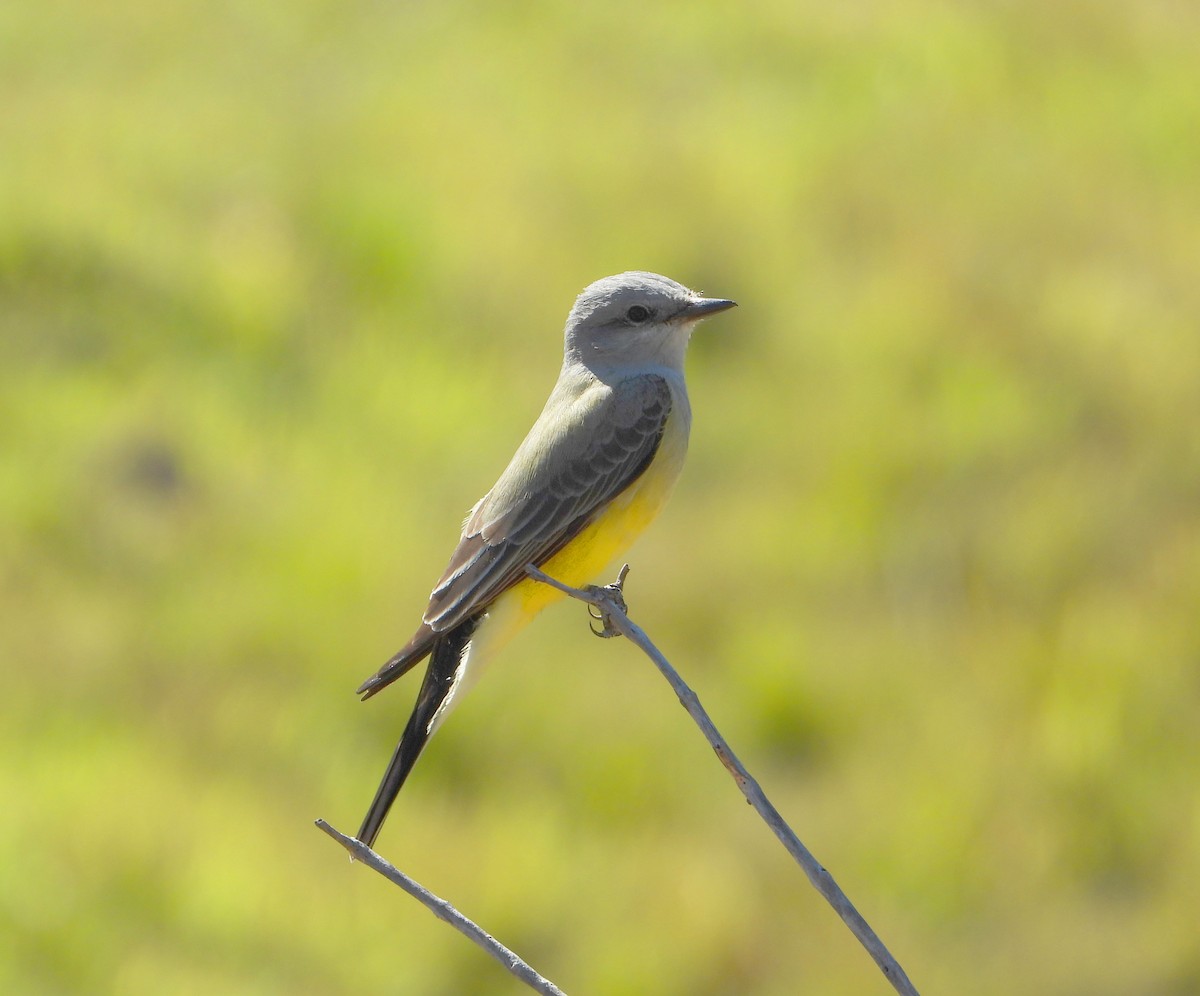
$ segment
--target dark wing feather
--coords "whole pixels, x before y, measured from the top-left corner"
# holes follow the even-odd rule
[[[541,565],[574,538],[606,505],[639,477],[656,454],[672,406],[668,383],[657,375],[644,375],[621,382],[603,404],[583,413],[555,448],[552,460],[543,454],[517,499],[489,503],[494,495],[504,493],[505,478],[483,499],[470,521],[445,573],[434,590],[423,621],[435,632],[445,631],[485,608],[503,592],[524,578],[526,564]]]
[[[427,625],[423,623],[406,645],[386,662],[378,671],[359,686],[357,693],[365,700],[369,698],[403,675],[414,666],[436,649],[438,635]]]
[[[410,642],[357,690],[367,699],[405,673],[434,649],[438,636],[484,611],[498,596],[524,578],[526,563],[541,565],[574,538],[610,501],[641,476],[658,449],[672,406],[670,387],[661,376],[646,374],[620,382],[601,403],[578,404],[582,411],[555,409],[554,423],[565,427],[552,448],[535,451],[532,460],[515,459],[492,490],[476,507],[446,570],[435,587],[422,624]],[[540,435],[536,425],[523,447]]]

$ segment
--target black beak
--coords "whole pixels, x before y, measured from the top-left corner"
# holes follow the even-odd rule
[[[674,316],[676,320],[691,321],[700,319],[738,306],[735,301],[724,299],[710,299],[700,298],[692,301]]]

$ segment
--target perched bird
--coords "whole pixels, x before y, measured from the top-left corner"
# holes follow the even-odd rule
[[[420,626],[407,644],[357,690],[366,700],[429,656],[430,660],[413,711],[358,834],[358,840],[371,847],[398,792],[431,735],[498,649],[561,593],[526,577],[528,563],[571,587],[594,582],[656,516],[675,484],[685,458],[692,418],[682,369],[690,334],[701,319],[736,306],[731,300],[704,298],[671,279],[649,272],[629,272],[595,281],[579,295],[566,320],[563,365],[545,407],[495,485],[470,511],[447,569],[434,588]]]

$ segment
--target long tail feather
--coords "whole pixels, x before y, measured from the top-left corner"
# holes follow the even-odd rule
[[[478,622],[477,618],[465,622],[437,638],[414,708],[356,838],[368,846],[373,846],[394,801],[432,733],[435,720],[440,710],[454,692],[471,638]],[[370,695],[379,689],[371,688]]]

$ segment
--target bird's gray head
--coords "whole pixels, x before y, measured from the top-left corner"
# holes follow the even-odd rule
[[[620,367],[642,364],[657,364],[681,370],[685,349],[692,330],[702,318],[736,306],[734,301],[705,298],[676,282],[658,274],[641,271],[631,271],[597,280],[579,295],[568,317],[565,329],[565,348],[567,361],[575,360],[591,367]]]

